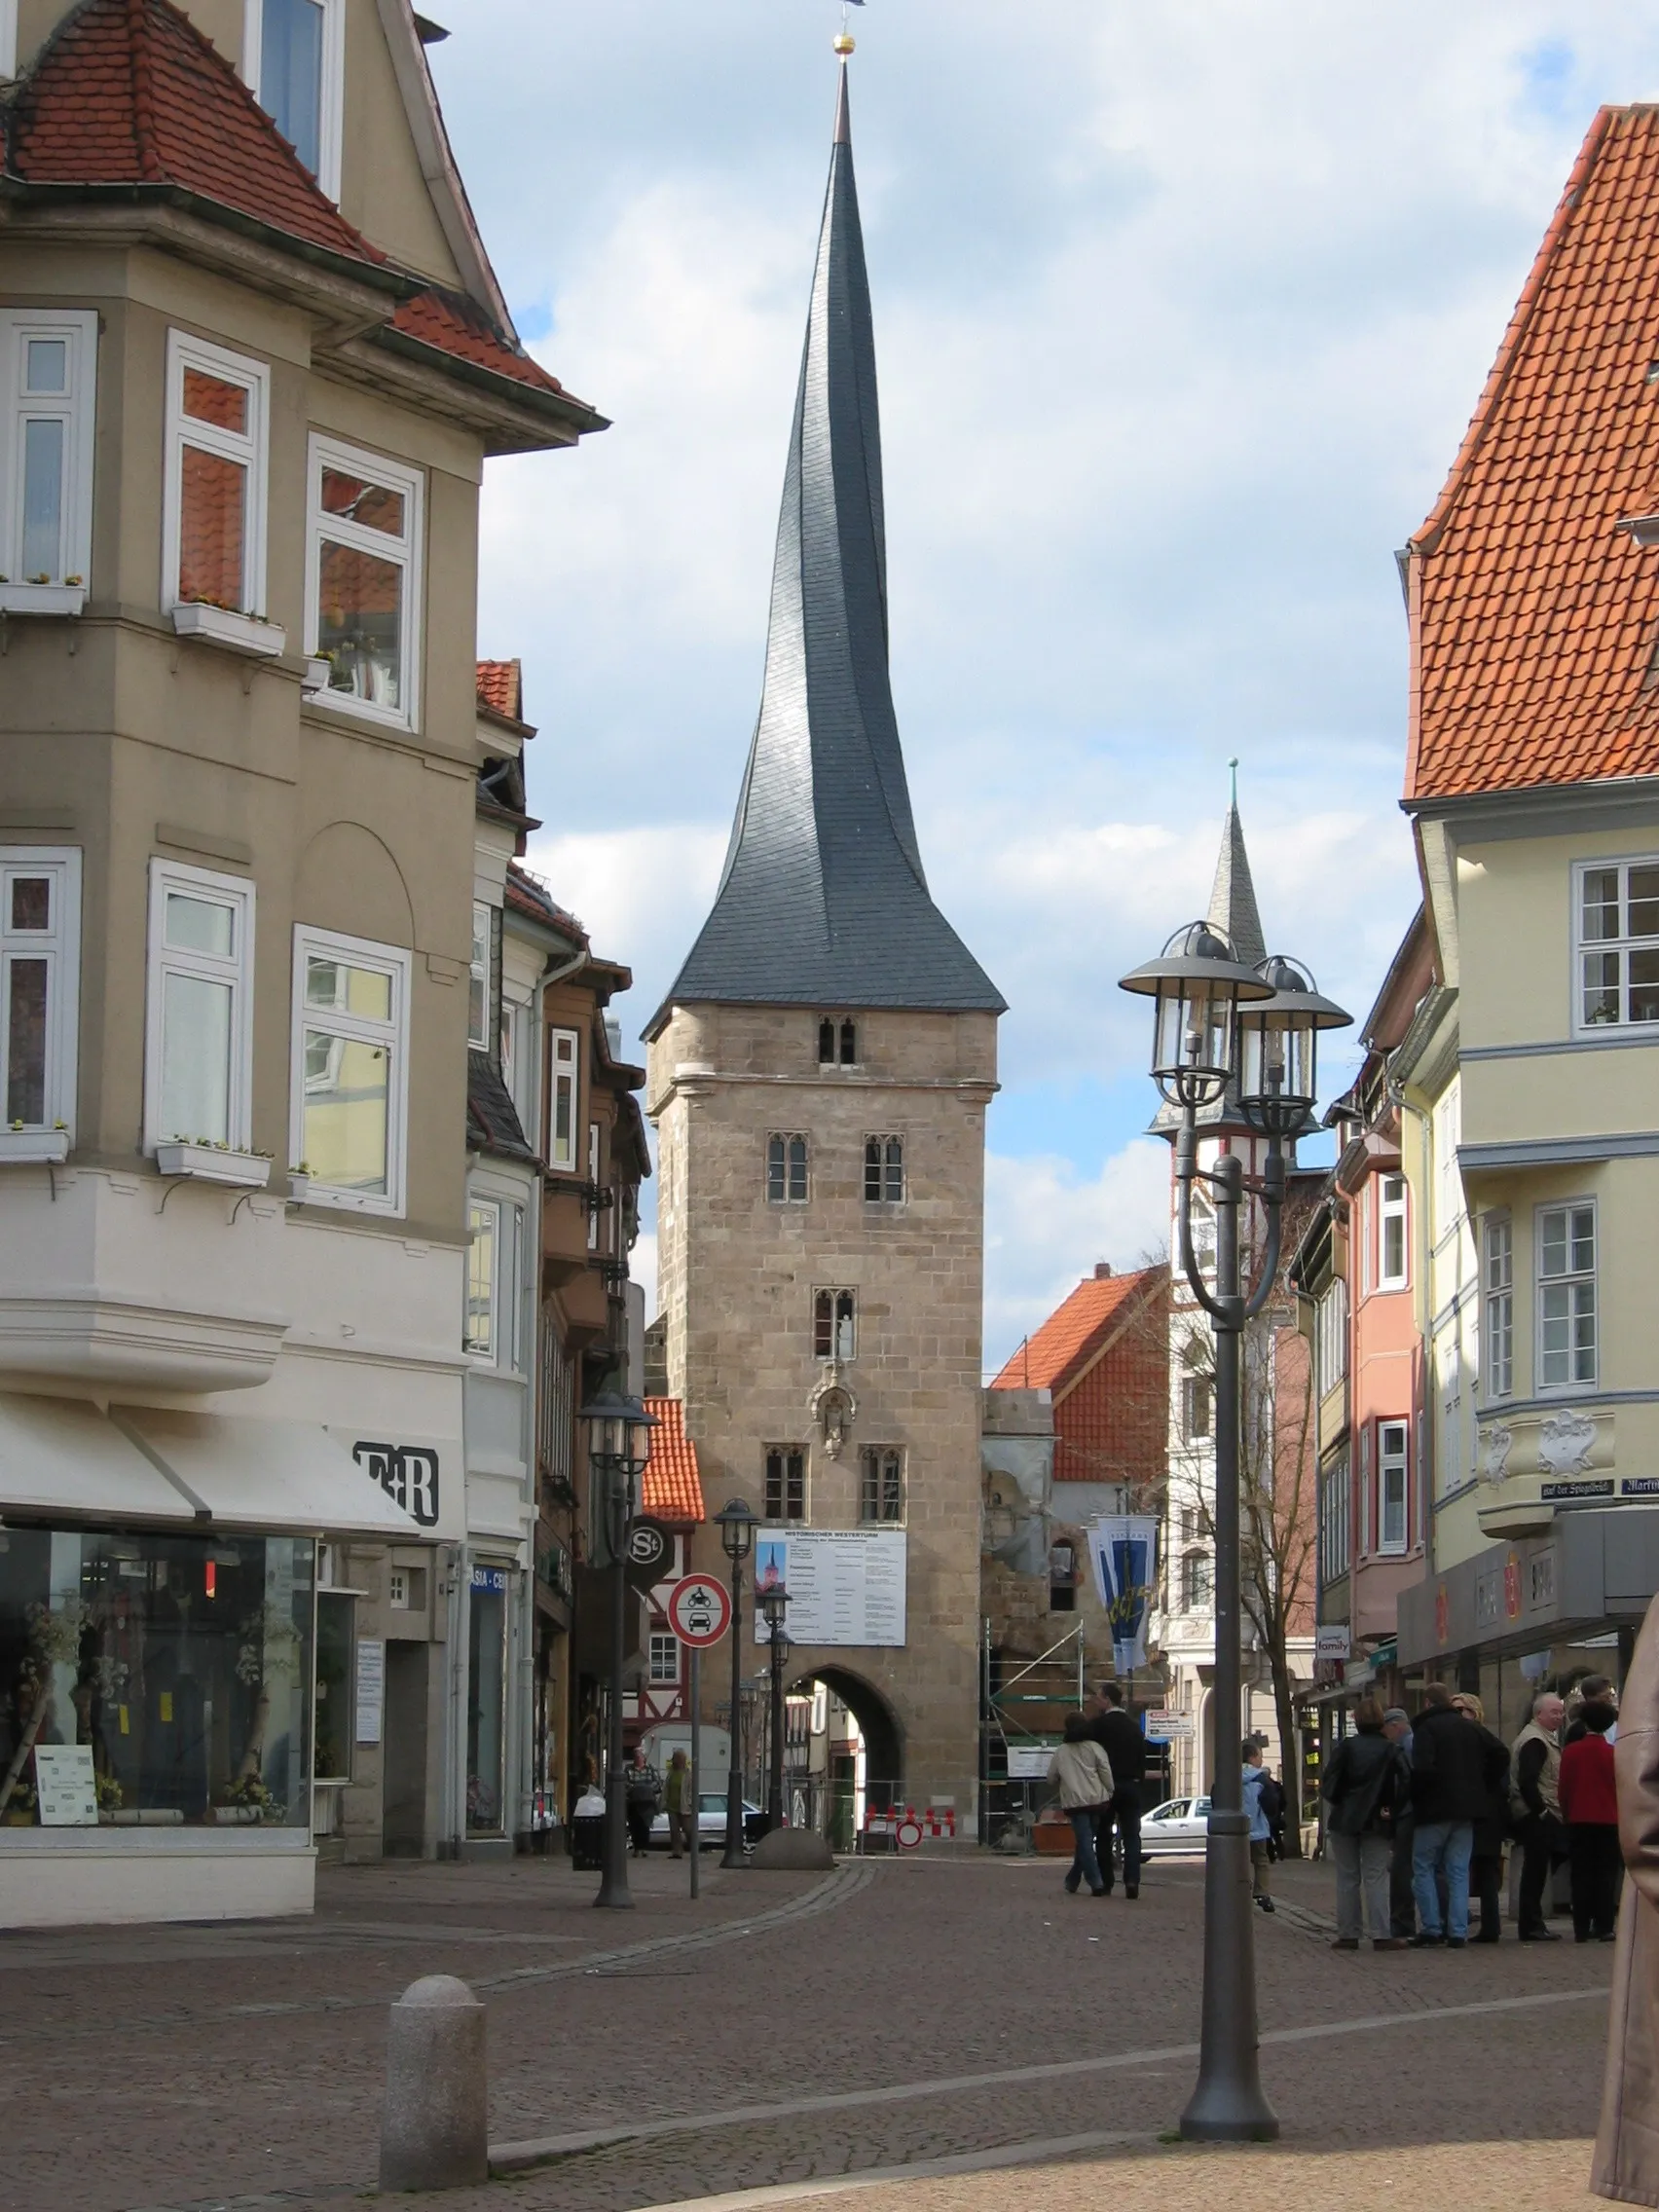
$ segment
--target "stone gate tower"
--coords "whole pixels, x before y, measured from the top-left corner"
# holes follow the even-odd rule
[[[711,913],[649,1030],[648,1109],[660,1131],[659,1279],[669,1394],[682,1399],[712,1511],[740,1494],[764,1516],[758,1562],[777,1556],[766,1537],[789,1538],[791,1681],[825,1678],[865,1728],[870,1784],[897,1784],[913,1803],[951,1798],[966,1823],[977,1766],[984,1108],[996,1088],[996,1022],[1005,1002],[930,899],[917,845],[889,682],[884,531],[874,346],[853,166],[844,65],[777,542],[762,700],[719,889]]]

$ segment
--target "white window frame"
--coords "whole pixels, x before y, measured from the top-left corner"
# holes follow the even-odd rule
[[[1533,1234],[1534,1324],[1535,1332],[1535,1392],[1540,1396],[1569,1395],[1596,1388],[1600,1368],[1600,1240],[1598,1211],[1594,1198],[1576,1198],[1541,1203],[1534,1209]],[[1544,1336],[1545,1290],[1561,1285],[1577,1286],[1588,1283],[1592,1331],[1592,1372],[1587,1376],[1572,1376],[1568,1380],[1552,1382],[1546,1378]],[[1553,1213],[1571,1215],[1588,1211],[1591,1223],[1592,1264],[1588,1271],[1574,1270],[1546,1277],[1543,1272],[1545,1219]],[[1569,1220],[1567,1233],[1570,1246],[1572,1232]]]
[[[9,579],[9,588],[25,589],[28,581],[22,571],[22,511],[23,426],[26,420],[52,418],[65,422],[59,570],[51,582],[59,587],[74,575],[85,585],[91,571],[98,319],[94,312],[27,307],[0,309],[0,575]],[[23,376],[29,339],[63,340],[67,345],[66,393],[24,395]],[[3,41],[5,0],[0,0],[0,37]]]
[[[485,902],[474,900],[472,906],[472,940],[469,964],[468,1015],[468,1049],[489,1052],[491,1040],[494,919],[494,909]],[[481,984],[481,1015],[477,1033],[472,1025],[472,993],[474,984]]]
[[[1512,1217],[1506,1212],[1488,1214],[1482,1226],[1482,1349],[1484,1395],[1489,1402],[1502,1401],[1514,1393],[1514,1241]]]
[[[389,726],[413,730],[419,727],[422,660],[424,648],[424,474],[380,454],[313,433],[308,450],[305,638],[308,655],[317,655],[321,542],[324,536],[405,569],[402,706],[390,709],[326,685],[310,697],[311,704]],[[325,467],[337,468],[399,494],[405,500],[405,535],[401,543],[384,533],[324,512],[321,505],[321,477]]]
[[[1409,1217],[1409,1189],[1403,1171],[1386,1172],[1377,1180],[1375,1212],[1377,1244],[1375,1284],[1378,1291],[1394,1291],[1408,1288],[1410,1270]],[[1390,1270],[1387,1263],[1389,1227],[1395,1222],[1399,1224],[1400,1263],[1397,1270]],[[1390,1185],[1397,1186],[1397,1196],[1389,1196]]]
[[[226,1140],[233,1150],[246,1151],[251,1143],[252,1062],[255,887],[247,878],[229,876],[154,857],[150,864],[146,1007],[143,1149],[147,1156],[178,1134],[192,1140],[203,1131],[174,1131],[160,1125],[164,1057],[165,979],[172,972],[232,985],[232,1032],[228,1090]],[[231,905],[238,911],[234,931],[235,952],[229,959],[168,947],[165,942],[166,898],[170,890]]]
[[[578,1171],[579,1160],[581,1036],[577,1029],[553,1026],[548,1029],[548,1059],[549,1073],[546,1126],[546,1159],[553,1171],[571,1173]],[[558,1108],[561,1094],[568,1084],[567,1139],[561,1144],[558,1134]],[[569,1043],[571,1051],[568,1066],[561,1066],[559,1055],[560,1043]]]
[[[651,1687],[677,1687],[681,1679],[680,1648],[679,1640],[673,1632],[653,1629],[649,1632],[647,1654],[647,1682]]]
[[[345,53],[345,0],[319,0],[323,10],[322,60],[318,122],[319,159],[318,185],[329,200],[337,203],[340,200],[343,139]],[[243,0],[242,78],[255,99],[259,98],[263,42],[264,0]]]
[[[1327,1585],[1341,1579],[1350,1571],[1352,1556],[1349,1520],[1351,1476],[1348,1454],[1345,1451],[1319,1472],[1319,1538],[1321,1581]]]
[[[504,1209],[501,1199],[474,1194],[468,1196],[468,1238],[466,1255],[462,1348],[467,1358],[479,1366],[494,1367],[499,1364],[501,1346],[502,1274]],[[489,1237],[488,1282],[485,1287],[487,1331],[484,1341],[475,1341],[472,1330],[475,1262],[484,1234]]]
[[[1620,927],[1628,914],[1628,873],[1633,868],[1659,868],[1659,854],[1634,854],[1583,860],[1573,865],[1571,929],[1572,956],[1571,992],[1572,1032],[1575,1037],[1604,1040],[1609,1033],[1649,1038],[1659,1044],[1659,1022],[1637,1022],[1629,1019],[1629,954],[1633,949],[1659,951],[1659,935],[1637,936],[1621,935],[1605,940],[1590,940],[1584,936],[1584,896],[1588,874],[1612,871],[1617,877]],[[1612,1021],[1592,1021],[1585,1015],[1585,967],[1587,958],[1607,953],[1617,957],[1619,1012]]]
[[[1346,1279],[1339,1274],[1333,1278],[1315,1302],[1315,1343],[1316,1389],[1321,1402],[1346,1378],[1348,1370],[1348,1332],[1349,1316]]]
[[[178,567],[181,553],[183,450],[187,445],[237,463],[246,474],[242,558],[242,606],[235,610],[263,618],[266,612],[267,534],[269,495],[270,367],[179,330],[169,329],[167,336],[161,606],[165,613],[180,605]],[[184,375],[189,368],[244,390],[248,396],[248,432],[236,433],[185,415],[183,406]]]
[[[1407,1419],[1388,1418],[1377,1422],[1376,1462],[1376,1502],[1377,1519],[1375,1548],[1377,1556],[1400,1556],[1408,1552],[1410,1532],[1410,1425]],[[1397,1510],[1397,1532],[1390,1532],[1390,1520]]]
[[[313,1163],[307,1203],[397,1218],[406,1212],[407,1136],[411,1021],[412,955],[405,949],[296,923],[294,930],[290,1040],[290,1157],[304,1160],[305,1028],[330,1026],[352,1040],[389,1044],[392,1075],[388,1088],[387,1146],[387,1189],[384,1195],[333,1188],[319,1179]],[[306,961],[313,955],[386,972],[392,981],[390,1021],[384,1023],[305,1006]]]
[[[44,959],[48,964],[45,1072],[42,1122],[24,1126],[51,1129],[62,1123],[73,1145],[77,1081],[79,956],[82,854],[77,848],[0,847],[0,1103],[9,1060],[10,969],[13,959]],[[44,875],[52,878],[52,926],[45,932],[15,932],[10,925],[12,877]]]

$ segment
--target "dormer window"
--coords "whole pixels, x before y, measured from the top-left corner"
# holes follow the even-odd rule
[[[243,76],[251,91],[329,199],[338,202],[340,189],[344,56],[344,0],[243,0]]]

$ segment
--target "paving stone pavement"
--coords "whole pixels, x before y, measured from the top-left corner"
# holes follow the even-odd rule
[[[1459,1953],[1333,1954],[1327,1939],[1331,1878],[1321,1867],[1279,1868],[1285,1911],[1256,1923],[1265,2079],[1285,2126],[1280,2150],[1249,2153],[1236,2187],[1214,2157],[1161,2145],[1192,2086],[1201,1973],[1201,1865],[1167,1862],[1150,1868],[1138,1901],[1065,1898],[1053,1863],[965,1854],[846,1864],[830,1877],[704,1871],[704,1898],[690,1904],[682,1866],[655,1860],[637,1868],[634,1915],[593,1913],[594,1880],[558,1862],[342,1869],[323,1875],[315,1922],[0,1936],[0,2060],[7,2085],[0,2205],[78,2212],[335,2206],[374,2187],[387,2004],[421,1972],[459,1972],[488,1998],[494,2145],[617,2135],[443,2200],[447,2212],[609,2212],[983,2157],[1063,2159],[1020,2174],[1020,2194],[1077,2191],[1087,2169],[1123,2204],[1252,2205],[1252,2176],[1275,2175],[1273,2202],[1482,2202],[1448,2175],[1516,2168],[1504,2207],[1577,2203],[1599,2097],[1608,1955],[1602,1947],[1502,1945]],[[905,2194],[1000,2212],[1009,2174],[906,2174]],[[1337,2155],[1373,2161],[1365,2193],[1321,2194]],[[878,2182],[846,2197],[847,2212],[883,2212]]]

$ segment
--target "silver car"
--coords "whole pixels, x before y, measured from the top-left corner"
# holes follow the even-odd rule
[[[1141,1826],[1141,1847],[1144,1855],[1203,1854],[1207,1844],[1207,1821],[1211,1801],[1208,1795],[1193,1798],[1177,1798],[1166,1801],[1143,1816]]]

